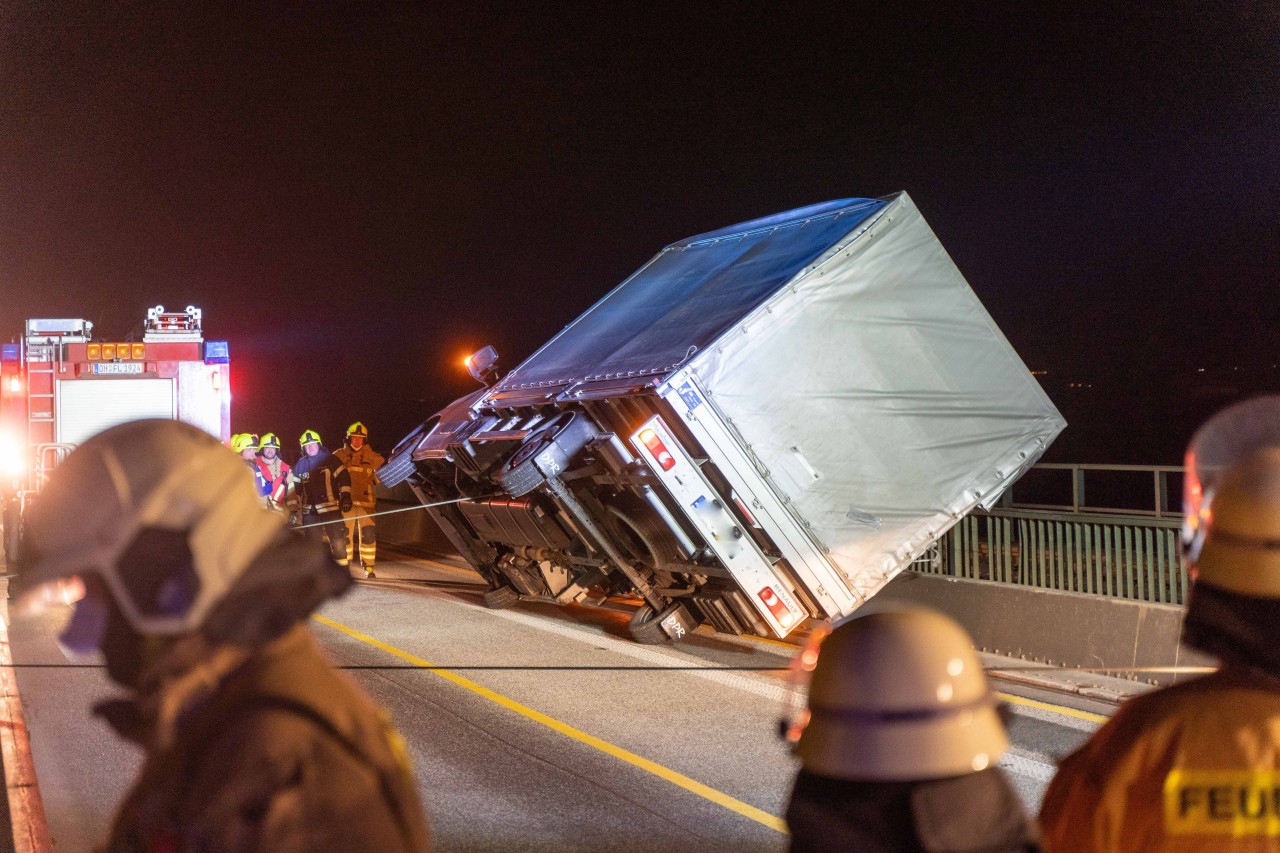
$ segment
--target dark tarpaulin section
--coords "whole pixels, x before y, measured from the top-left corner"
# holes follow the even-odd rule
[[[628,376],[647,377],[667,373],[722,335],[828,249],[887,203],[869,199],[844,199],[798,209],[693,237],[669,246],[508,375],[489,396],[517,389],[540,387],[551,388]]]

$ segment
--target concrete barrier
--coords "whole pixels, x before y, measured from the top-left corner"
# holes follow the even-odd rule
[[[1213,659],[1180,643],[1184,607],[1146,603],[907,572],[894,579],[874,601],[923,604],[953,616],[970,634],[980,650],[1068,667],[1106,668],[1212,666]],[[1114,672],[1118,676],[1165,686],[1190,676],[1176,674]]]

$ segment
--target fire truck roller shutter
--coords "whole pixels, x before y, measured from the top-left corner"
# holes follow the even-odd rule
[[[57,422],[57,440],[62,443],[79,444],[107,428],[127,422],[149,418],[172,419],[176,417],[174,380],[170,379],[102,379],[62,380],[57,382],[58,417]]]

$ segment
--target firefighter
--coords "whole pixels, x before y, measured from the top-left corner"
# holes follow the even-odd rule
[[[349,566],[343,513],[352,509],[350,477],[341,462],[323,446],[318,431],[307,429],[299,436],[303,454],[292,470],[301,523],[308,536],[327,540],[333,559],[341,566]]]
[[[146,759],[111,826],[108,850],[381,851],[416,853],[429,849],[428,831],[400,738],[383,712],[356,684],[329,666],[304,623],[311,611],[352,583],[314,543],[290,534],[279,515],[262,510],[236,458],[208,434],[182,422],[144,419],[112,428],[86,441],[54,472],[29,522],[36,558],[23,579],[40,587],[29,594],[27,605],[74,586],[82,594],[60,639],[70,651],[102,653],[109,676],[129,691],[127,697],[106,702],[95,710],[123,736],[141,745]]]
[[[1219,659],[1218,671],[1130,700],[1079,750],[1065,760],[1046,794],[1041,815],[1046,851],[1255,851],[1280,849],[1280,396],[1269,396],[1234,405],[1209,420],[1192,438],[1185,462],[1183,546],[1193,579],[1183,630],[1183,641]]]
[[[258,465],[258,455],[259,449],[258,442],[251,433],[242,433],[231,436],[231,449],[239,454],[249,468],[254,478],[254,486],[264,504],[269,506],[271,487],[270,481],[264,476]]]
[[[873,853],[937,853],[944,851],[1036,851],[1035,833],[1015,791],[995,764],[1008,746],[999,708],[966,633],[951,618],[923,608],[872,612],[845,622],[823,639],[819,635],[797,658],[793,671],[812,677],[806,707],[783,721],[783,734],[793,742],[801,763],[785,818],[791,831],[791,851],[869,851]]]
[[[378,481],[376,472],[386,460],[368,445],[368,430],[362,422],[355,422],[348,427],[344,446],[333,453],[345,464],[350,477],[353,499],[353,510],[344,513],[347,533],[347,557],[354,561],[357,539],[359,543],[359,560],[365,569],[368,578],[375,578],[374,568],[376,551],[375,503],[374,486]]]
[[[268,505],[275,510],[283,512],[290,486],[291,468],[280,455],[281,444],[275,432],[262,435],[257,463],[261,476],[269,482]]]

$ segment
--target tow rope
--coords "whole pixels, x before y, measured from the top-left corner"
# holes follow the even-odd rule
[[[335,513],[338,517],[331,521],[323,521],[297,525],[291,525],[290,529],[298,530],[327,525],[347,521],[353,521],[387,515],[449,505],[471,501],[481,501],[500,496],[504,493],[496,493],[491,495],[476,497],[466,497],[381,511],[362,515],[348,516],[341,513]]]

